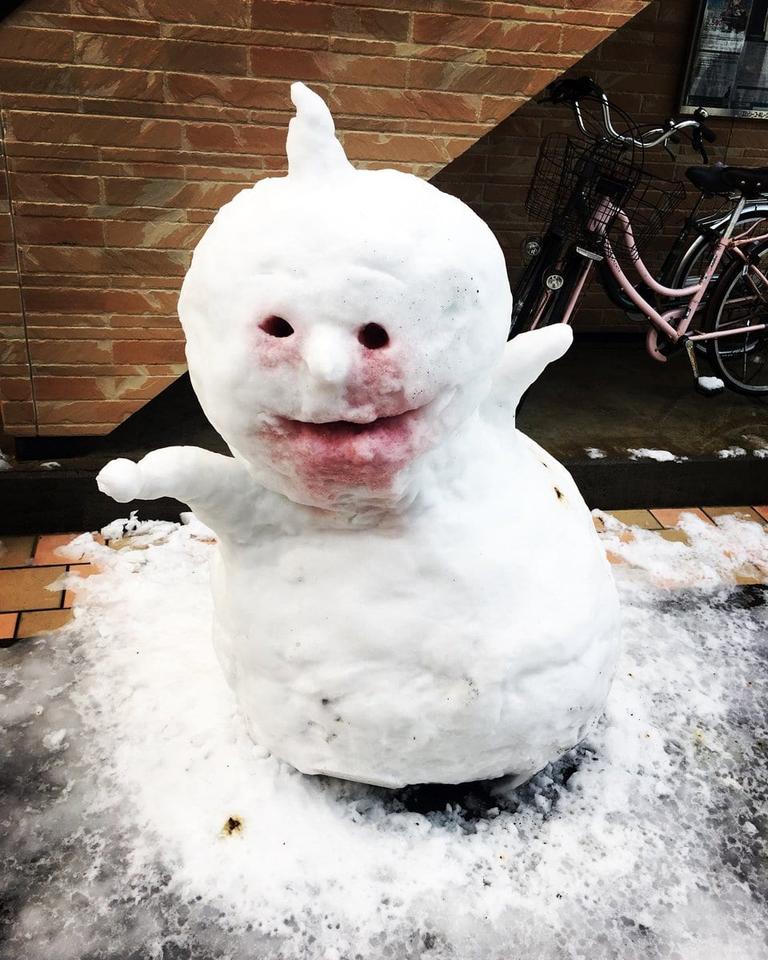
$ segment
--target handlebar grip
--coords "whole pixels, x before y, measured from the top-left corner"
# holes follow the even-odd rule
[[[601,87],[591,78],[587,76],[577,78],[560,78],[551,83],[546,89],[545,94],[540,102],[565,103],[573,103],[584,97],[591,96],[601,96],[603,92]]]

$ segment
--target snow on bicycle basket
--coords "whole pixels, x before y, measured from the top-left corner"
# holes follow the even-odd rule
[[[531,216],[551,223],[559,234],[592,247],[597,238],[609,232],[619,209],[624,210],[631,222],[636,243],[658,234],[670,213],[681,205],[686,192],[682,185],[650,175],[642,167],[642,150],[614,143],[604,139],[590,142],[559,134],[551,134],[545,138],[541,146],[533,178],[526,201],[526,209]]]

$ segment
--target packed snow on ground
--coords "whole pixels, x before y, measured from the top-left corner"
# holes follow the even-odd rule
[[[606,457],[606,453],[602,449],[594,447],[589,447],[584,449],[590,459],[601,459]]]
[[[717,527],[690,515],[681,521],[691,543],[669,542],[604,515],[604,538],[622,597],[624,651],[605,717],[582,745],[516,792],[499,782],[393,791],[298,774],[251,743],[212,651],[208,566],[214,549],[202,524],[136,523],[126,525],[126,546],[114,551],[80,538],[103,572],[82,582],[73,624],[60,632],[0,650],[4,861],[0,916],[5,927],[4,960],[227,958],[511,960],[579,958],[760,960],[768,948],[766,849],[766,608],[761,588],[736,589],[733,578],[745,564],[768,566],[765,532],[758,524],[727,518]],[[557,557],[552,558],[553,603],[557,603]]]
[[[687,459],[685,456],[678,456],[666,450],[662,450],[647,448],[629,448],[628,451],[631,460],[646,459],[651,459],[660,462],[681,462]]]
[[[731,446],[731,447],[722,449],[717,452],[717,456],[722,459],[728,459],[746,456],[746,449],[739,446]]]

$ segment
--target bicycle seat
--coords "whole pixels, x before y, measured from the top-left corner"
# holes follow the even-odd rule
[[[686,171],[686,176],[693,185],[704,194],[711,195],[739,192],[746,198],[753,199],[768,193],[768,167],[756,168],[746,168],[726,165],[719,162],[710,166],[691,166]]]

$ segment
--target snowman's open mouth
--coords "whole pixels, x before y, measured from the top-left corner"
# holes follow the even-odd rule
[[[282,472],[296,475],[317,494],[330,484],[328,489],[351,488],[385,489],[392,482],[392,478],[425,448],[428,432],[425,428],[424,406],[388,416],[382,416],[366,422],[348,420],[304,421],[277,416],[266,432],[266,440],[270,444],[272,460]]]

